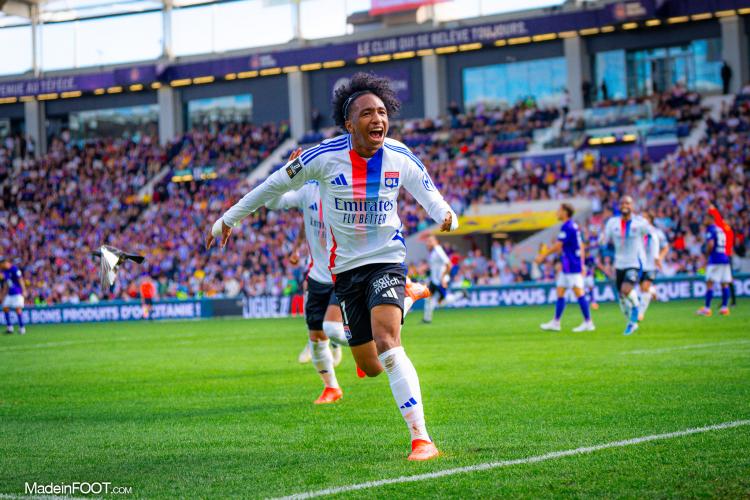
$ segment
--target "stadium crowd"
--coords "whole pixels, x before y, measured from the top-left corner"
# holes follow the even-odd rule
[[[230,296],[298,293],[305,273],[304,265],[288,262],[301,227],[297,213],[275,213],[262,210],[245,220],[249,230],[239,231],[221,261],[209,258],[203,247],[206,227],[249,189],[247,174],[288,136],[287,126],[236,124],[213,129],[194,129],[163,149],[153,137],[145,136],[138,140],[95,140],[81,144],[55,137],[46,155],[37,161],[17,141],[6,140],[0,148],[0,219],[3,223],[0,252],[21,264],[34,296],[28,302],[52,303],[138,297],[138,280],[143,273],[155,279],[159,297]],[[701,272],[705,264],[702,247],[702,218],[709,200],[718,206],[735,230],[737,253],[744,257],[750,228],[750,186],[746,177],[750,161],[750,96],[740,95],[715,123],[709,118],[706,139],[694,148],[682,149],[659,164],[639,155],[542,164],[512,160],[506,153],[526,150],[536,129],[548,127],[563,111],[539,108],[527,101],[507,110],[480,109],[464,114],[455,109],[442,119],[404,120],[392,125],[391,136],[406,143],[428,165],[435,184],[459,215],[476,203],[552,200],[582,196],[592,201],[593,215],[581,224],[596,256],[597,273],[603,278],[612,255],[594,245],[621,192],[633,193],[640,210],[653,210],[657,225],[668,235],[672,248],[664,264],[664,275]],[[458,286],[507,284],[533,280],[554,280],[555,268],[552,260],[537,266],[515,256],[511,241],[494,241],[488,254],[477,248],[463,256],[446,246],[454,264],[453,284]],[[100,290],[95,276],[99,266],[89,253],[105,243],[147,256],[144,265],[124,265],[113,296]],[[216,179],[173,182],[169,174],[153,188],[153,196],[144,200],[138,193],[165,165],[173,172],[198,172],[209,166]],[[401,213],[407,235],[426,229],[432,223],[407,192],[402,192]],[[678,93],[662,99],[663,113],[693,113],[700,102],[693,95]],[[425,275],[425,263],[413,265],[410,271],[416,280]]]

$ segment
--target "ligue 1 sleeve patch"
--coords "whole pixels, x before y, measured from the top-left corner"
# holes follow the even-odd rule
[[[298,158],[291,163],[286,167],[286,171],[290,179],[295,177],[302,169],[303,165],[300,159]]]

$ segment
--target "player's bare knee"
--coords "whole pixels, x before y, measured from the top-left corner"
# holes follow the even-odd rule
[[[315,342],[320,341],[324,341],[328,339],[323,330],[309,330],[309,338],[310,340]]]

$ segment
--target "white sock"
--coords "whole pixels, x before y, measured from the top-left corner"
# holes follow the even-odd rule
[[[648,308],[653,297],[650,289],[641,293],[640,296],[641,306],[640,311],[644,316]]]
[[[406,296],[404,300],[404,311],[403,313],[404,317],[407,315],[414,303],[413,299],[411,297],[407,296]]]
[[[348,341],[345,334],[343,323],[338,321],[323,321],[323,330],[326,336],[334,343],[338,345],[343,345],[348,346]]]
[[[386,371],[394,398],[410,431],[412,441],[416,439],[431,441],[426,429],[420,386],[416,370],[402,347],[397,346],[379,355],[379,359]]]
[[[423,319],[427,322],[431,322],[433,317],[433,312],[437,304],[437,298],[433,296],[426,299],[425,298],[424,314]]]
[[[333,357],[329,347],[329,340],[323,341],[310,341],[311,347],[311,352],[312,364],[318,372],[326,387],[337,388],[339,387],[335,374],[333,363]]]

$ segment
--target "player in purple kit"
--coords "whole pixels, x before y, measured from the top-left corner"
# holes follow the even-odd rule
[[[573,206],[567,203],[563,203],[558,210],[557,216],[563,223],[556,242],[534,260],[540,264],[549,254],[560,253],[562,269],[557,278],[557,297],[554,319],[541,325],[542,330],[560,331],[560,320],[564,311],[566,303],[565,294],[568,289],[572,289],[577,298],[585,321],[573,330],[575,332],[594,331],[595,327],[591,319],[589,305],[584,293],[584,251],[582,241],[581,232],[576,223],[572,219],[574,212]]]
[[[25,326],[23,321],[22,312],[24,305],[25,285],[23,281],[21,271],[17,266],[13,265],[7,260],[2,260],[3,298],[3,308],[6,325],[6,334],[13,334],[13,326],[11,322],[10,310],[14,309],[17,315],[19,326],[19,334],[26,334]]]
[[[708,254],[708,264],[706,268],[706,288],[705,306],[697,311],[697,315],[708,316],[712,315],[711,305],[714,283],[720,283],[722,291],[722,305],[719,311],[721,315],[729,315],[729,309],[728,305],[732,280],[731,260],[733,239],[733,233],[731,229],[723,220],[717,209],[711,206],[705,222],[707,227],[706,240],[706,250]]]

